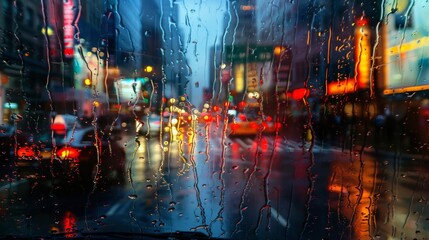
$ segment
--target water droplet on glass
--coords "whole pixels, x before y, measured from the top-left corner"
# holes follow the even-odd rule
[[[154,225],[158,222],[155,220],[154,220],[150,222],[152,223],[150,224]]]
[[[175,206],[176,204],[176,202],[172,201],[168,204],[171,206]]]
[[[179,216],[182,217],[183,215],[183,213],[179,213]]]
[[[236,166],[233,166],[232,169],[234,170],[236,170],[240,167]]]
[[[102,215],[101,214],[100,219],[105,219],[106,217],[106,215]]]
[[[168,212],[172,212],[176,209],[174,207],[170,207],[169,209],[168,207]]]
[[[127,196],[131,199],[136,199],[137,197],[137,195],[135,194],[131,194]]]
[[[154,187],[150,184],[145,187],[148,189],[152,189]]]
[[[165,223],[161,222],[159,224],[160,228],[161,227],[165,226]]]

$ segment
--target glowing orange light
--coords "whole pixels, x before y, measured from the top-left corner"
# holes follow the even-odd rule
[[[211,117],[208,115],[204,115],[204,118],[203,116],[204,121],[208,122],[211,121]]]
[[[92,84],[91,79],[87,78],[84,80],[84,85],[86,86],[90,86]]]
[[[20,148],[17,153],[18,155],[18,157],[33,157],[35,156],[35,152],[34,151],[31,147],[27,146]]]
[[[249,5],[242,5],[241,8],[241,10],[246,11],[250,11],[255,9],[255,6]]]
[[[285,52],[286,48],[281,46],[276,46],[274,49],[274,54],[276,55],[280,55],[284,50]]]
[[[79,150],[75,148],[71,147],[65,147],[59,150],[58,149],[57,156],[64,160],[67,159],[74,159],[78,157],[79,155]]]
[[[328,95],[335,95],[348,93],[357,91],[356,90],[355,85],[355,81],[354,79],[350,79],[348,80],[337,82],[332,82],[328,84]]]

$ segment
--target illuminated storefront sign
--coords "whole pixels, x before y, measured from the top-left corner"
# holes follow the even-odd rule
[[[370,60],[371,52],[370,37],[370,33],[369,28],[364,21],[361,20],[359,23],[364,24],[356,29],[355,38],[356,53],[355,54],[356,78],[358,84],[357,88],[369,88],[370,69],[371,65]]]
[[[356,85],[354,79],[350,79],[348,80],[336,82],[332,82],[328,84],[328,88],[327,91],[328,95],[335,95],[351,93],[356,91]]]
[[[64,0],[63,3],[63,18],[64,40],[64,56],[67,58],[72,58],[74,55],[74,28],[73,24],[74,18],[74,5],[73,0]]]
[[[114,83],[117,94],[118,100],[123,103],[128,102],[135,102],[143,97],[141,95],[142,87],[148,80],[147,78],[138,78],[134,79],[130,78],[123,78],[125,79],[120,79],[116,81]]]
[[[383,90],[384,94],[389,94],[429,90],[429,38],[427,34],[429,30],[429,22],[426,21],[427,15],[427,11],[425,8],[425,3],[420,1],[408,1],[400,1],[396,6],[398,10],[395,14],[386,15],[387,21],[391,24],[386,24],[385,29],[386,39],[386,47],[384,51],[384,80],[385,87]],[[386,9],[390,9],[397,3],[393,0],[386,1]]]
[[[339,79],[339,81],[335,81],[331,82],[327,85],[327,95],[337,95],[351,93],[358,91],[360,89],[365,89],[369,88],[369,84],[371,64],[371,52],[372,50],[370,40],[371,35],[370,30],[368,25],[369,21],[363,17],[356,20],[356,27],[354,35],[355,41],[354,43],[355,47],[354,70],[354,77],[346,79]]]

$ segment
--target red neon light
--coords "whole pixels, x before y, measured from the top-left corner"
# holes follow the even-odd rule
[[[292,98],[298,101],[303,99],[304,97],[308,97],[309,93],[309,91],[305,88],[299,88],[294,90],[293,90],[292,94]]]
[[[74,18],[74,4],[73,0],[66,0],[64,1],[63,2],[63,16],[64,42],[64,56],[68,58],[73,57],[74,49],[74,28],[73,24]]]

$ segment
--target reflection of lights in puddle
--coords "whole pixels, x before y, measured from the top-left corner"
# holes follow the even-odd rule
[[[147,141],[143,139],[143,140],[138,141],[140,142],[140,145],[138,147],[138,153],[146,153],[147,143]]]
[[[343,186],[338,185],[334,184],[330,184],[332,185],[329,185],[328,190],[329,188],[329,191],[333,192],[337,192],[348,193],[348,190]]]

